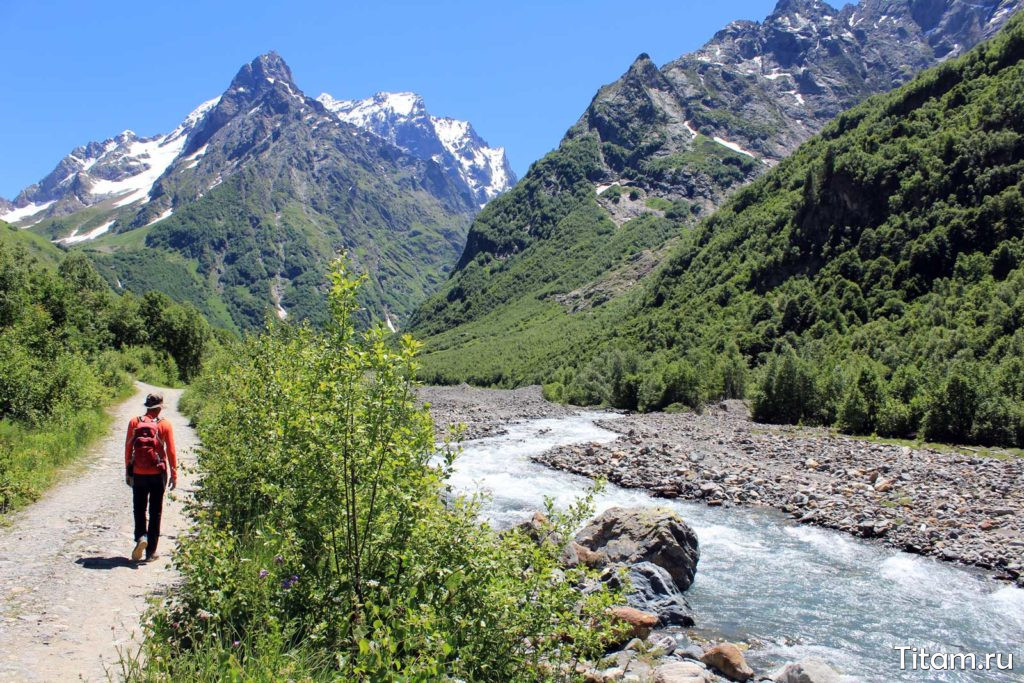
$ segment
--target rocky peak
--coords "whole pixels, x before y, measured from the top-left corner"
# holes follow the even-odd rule
[[[359,100],[339,100],[326,93],[320,95],[316,100],[341,120],[368,131],[420,159],[437,163],[447,173],[461,182],[475,204],[481,205],[508,189],[516,180],[502,148],[492,148],[478,135],[469,122],[447,117],[431,116],[421,96],[411,92],[379,92],[371,97]]]
[[[296,107],[315,106],[294,83],[291,70],[281,57],[272,51],[256,58],[241,68],[231,82],[228,88],[190,136],[184,150],[185,155],[193,154],[205,145],[220,129],[237,116],[255,113],[261,108],[265,108],[265,114],[276,115],[287,114]]]
[[[286,83],[294,87],[294,81],[290,68],[276,52],[271,51],[256,58],[241,68],[232,84],[233,86],[237,83],[244,85],[244,80],[253,85],[259,82],[264,81],[274,82],[279,81]]]
[[[659,70],[647,53],[640,53],[629,68],[624,77],[637,79],[646,84],[653,84],[657,82],[662,78]]]

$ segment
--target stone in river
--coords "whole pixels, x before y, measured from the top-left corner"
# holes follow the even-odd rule
[[[699,550],[696,534],[675,512],[667,508],[653,507],[634,508],[611,508],[595,518],[576,536],[576,543],[596,553],[607,564],[634,564],[649,562],[666,570],[680,590],[686,590],[692,584],[699,558]]]
[[[795,663],[791,663],[772,673],[771,678],[776,683],[839,683],[843,679],[829,665],[816,658],[808,658]]]
[[[753,677],[754,673],[747,663],[740,649],[731,643],[722,643],[711,648],[705,652],[701,660],[704,664],[716,670],[731,680],[736,681],[746,681]]]

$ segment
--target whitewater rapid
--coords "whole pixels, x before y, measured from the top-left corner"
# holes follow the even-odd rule
[[[820,528],[798,525],[777,511],[751,508],[721,508],[652,497],[643,492],[609,485],[596,502],[597,512],[615,506],[663,505],[676,509],[698,534],[701,555],[696,581],[686,595],[695,612],[699,632],[753,644],[747,658],[760,674],[781,663],[816,655],[857,681],[1024,681],[1024,591],[971,571]],[[583,413],[575,416],[533,420],[508,426],[505,434],[465,442],[451,481],[458,492],[487,494],[483,515],[498,526],[508,526],[543,508],[546,496],[565,508],[591,485],[586,478],[537,465],[529,458],[561,444],[614,441],[619,435],[596,425],[594,420],[610,418],[606,413]],[[1013,654],[1014,671],[954,672],[899,670],[900,654],[893,648],[902,646],[947,653],[996,653]]]

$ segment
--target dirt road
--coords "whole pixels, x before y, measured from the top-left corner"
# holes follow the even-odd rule
[[[143,413],[142,400],[153,387],[139,383],[135,396],[112,409],[115,417],[110,433],[96,444],[80,465],[36,503],[13,516],[8,526],[0,528],[0,681],[98,681],[118,678],[118,649],[138,643],[139,617],[147,605],[147,598],[169,586],[176,578],[168,560],[178,533],[184,526],[182,498],[192,489],[187,473],[181,474],[178,490],[165,498],[159,559],[149,564],[132,565],[128,559],[132,546],[131,492],[123,480],[124,431],[131,416]],[[181,390],[161,389],[165,400],[164,416],[172,421],[180,463],[191,464],[197,436],[175,407]]]

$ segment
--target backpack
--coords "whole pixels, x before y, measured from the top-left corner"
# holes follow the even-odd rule
[[[160,418],[153,420],[147,420],[145,416],[141,416],[133,434],[132,459],[133,468],[155,468],[163,471],[165,467],[162,456],[162,446],[159,435],[158,425]]]

